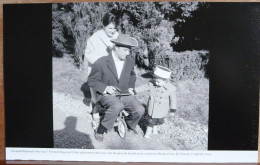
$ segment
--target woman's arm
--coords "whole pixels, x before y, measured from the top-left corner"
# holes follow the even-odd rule
[[[94,46],[96,44],[94,43],[93,42],[91,37],[87,42],[86,48],[85,49],[84,60],[92,65],[93,65],[96,60],[97,60],[99,56],[98,56]]]

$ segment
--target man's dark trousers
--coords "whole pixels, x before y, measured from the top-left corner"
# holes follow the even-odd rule
[[[111,130],[113,127],[115,121],[119,114],[123,109],[129,113],[129,114],[126,118],[126,122],[128,126],[132,129],[136,129],[135,128],[138,123],[140,119],[143,115],[145,111],[144,108],[141,103],[137,100],[135,96],[131,95],[129,96],[122,96],[119,98],[115,96],[105,96],[100,100],[100,104],[105,108],[106,108],[104,119],[101,122],[102,126],[104,126],[107,130]]]

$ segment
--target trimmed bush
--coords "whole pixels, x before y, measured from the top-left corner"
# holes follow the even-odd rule
[[[197,51],[193,50],[195,51],[176,52],[172,52],[169,54],[164,54],[160,56],[156,56],[155,61],[156,64],[165,66],[172,70],[172,79],[175,83],[181,80],[193,80],[203,78],[205,77],[205,73],[209,58],[209,52],[204,50],[200,51]]]

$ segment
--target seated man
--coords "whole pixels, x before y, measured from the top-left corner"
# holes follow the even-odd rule
[[[118,92],[125,93],[132,93],[135,86],[136,77],[135,75],[134,68],[135,60],[130,56],[130,48],[133,47],[138,46],[138,42],[127,34],[120,34],[117,39],[111,40],[115,45],[115,46],[108,56],[102,57],[95,62],[88,79],[89,86],[93,89],[97,96],[97,101],[106,109],[104,118],[101,122],[95,134],[95,138],[99,141],[103,141],[103,135],[107,130],[111,130],[116,119],[118,115],[124,108],[129,114],[126,119],[126,122],[130,130],[134,131],[136,133],[135,127],[144,113],[144,108],[138,101],[135,96],[131,95],[122,96],[119,98],[114,95]]]

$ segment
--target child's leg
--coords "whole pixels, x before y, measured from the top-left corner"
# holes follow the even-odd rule
[[[148,123],[148,124],[145,135],[143,136],[146,138],[150,138],[152,133],[153,128],[155,121],[155,120],[150,117],[149,116]]]
[[[164,118],[158,118],[157,120],[156,118],[156,123],[153,128],[153,134],[157,135],[158,134],[160,133],[158,131],[159,127],[158,126],[163,124],[164,122]]]

